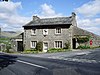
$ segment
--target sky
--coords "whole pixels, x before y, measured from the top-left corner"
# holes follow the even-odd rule
[[[2,29],[2,31],[23,31],[23,27],[22,26],[26,24],[32,20],[32,16],[35,15],[36,17],[36,15],[40,17],[41,18],[47,18],[60,17],[71,16],[71,13],[74,12],[76,13],[77,25],[78,27],[94,33],[98,35],[100,35],[100,0],[9,0],[8,2],[4,2],[1,0],[0,3],[0,26]]]

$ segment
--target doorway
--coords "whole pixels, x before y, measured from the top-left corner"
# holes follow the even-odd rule
[[[72,41],[73,41],[73,49],[76,49],[76,39],[74,37]]]
[[[43,51],[46,52],[47,52],[48,48],[48,42],[43,42]]]
[[[23,51],[23,42],[21,41],[17,41],[17,51]]]

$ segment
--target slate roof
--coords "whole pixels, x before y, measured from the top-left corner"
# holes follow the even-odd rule
[[[22,27],[29,26],[37,26],[50,25],[57,25],[60,24],[58,25],[63,24],[72,24],[72,17],[62,17],[50,18],[40,19],[40,18],[36,16],[35,17],[35,18],[37,17],[37,19],[35,19],[34,19]],[[33,17],[33,18],[34,18],[34,17]]]
[[[23,33],[20,33],[20,34],[12,38],[13,39],[22,39],[23,35]]]

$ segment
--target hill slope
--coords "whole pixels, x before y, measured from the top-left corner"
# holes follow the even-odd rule
[[[8,31],[2,31],[1,33],[1,37],[6,37],[11,38],[16,36],[22,32],[20,32]]]

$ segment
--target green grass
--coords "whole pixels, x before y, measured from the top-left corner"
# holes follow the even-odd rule
[[[78,49],[91,49],[100,48],[100,46],[96,47],[84,46],[80,46],[82,45],[78,46],[77,50]]]
[[[10,38],[0,38],[0,43],[9,44],[10,42]]]
[[[39,51],[35,49],[28,49],[30,50],[25,50],[21,53],[24,54],[30,54],[39,53]]]
[[[6,43],[10,42],[10,39],[8,38],[0,38],[0,43]]]
[[[6,45],[6,49],[2,50],[5,52],[9,52],[8,48],[9,50],[11,47],[11,45],[10,38],[0,38],[0,43],[2,43]]]
[[[78,49],[90,49],[90,46],[80,46],[82,45],[78,46],[77,50]]]

